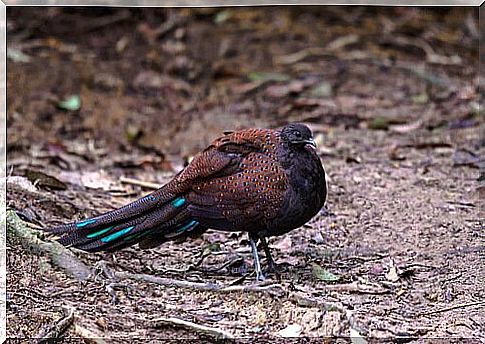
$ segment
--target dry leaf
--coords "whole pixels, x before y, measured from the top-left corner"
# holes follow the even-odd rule
[[[302,327],[300,325],[296,324],[290,324],[292,325],[288,325],[285,329],[278,331],[278,335],[285,338],[298,337],[299,337],[302,331]]]
[[[389,281],[393,282],[397,282],[399,279],[399,277],[397,269],[393,261],[391,260],[389,271],[387,272],[385,276]]]
[[[63,190],[67,190],[67,185],[55,177],[47,174],[43,172],[27,169],[25,172],[25,176],[35,185],[48,187],[54,189]]]
[[[395,125],[390,125],[389,128],[390,131],[398,133],[408,133],[418,129],[422,126],[423,122],[422,120],[417,120],[417,121],[405,124]]]
[[[292,240],[290,236],[285,236],[284,238],[280,240],[276,243],[272,245],[271,246],[276,249],[287,252],[292,246]]]

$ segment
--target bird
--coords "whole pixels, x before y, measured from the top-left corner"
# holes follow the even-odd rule
[[[306,125],[299,123],[289,123],[279,130],[255,128],[226,132],[215,140],[206,148],[194,156],[190,163],[163,186],[147,195],[119,208],[91,218],[54,227],[49,230],[62,245],[90,252],[104,251],[113,252],[137,244],[140,249],[154,248],[168,241],[183,241],[187,238],[198,236],[209,229],[230,232],[247,232],[252,253],[256,280],[264,280],[265,276],[261,268],[257,245],[259,241],[264,250],[269,271],[274,271],[276,266],[265,238],[283,235],[304,225],[324,207],[327,196],[327,184],[325,170],[316,150],[316,144],[311,131]]]

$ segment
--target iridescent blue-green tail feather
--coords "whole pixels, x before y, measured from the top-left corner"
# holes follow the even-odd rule
[[[181,237],[185,237],[195,232],[206,231],[196,219],[192,218],[187,210],[187,201],[183,196],[175,197],[169,200],[163,200],[155,192],[123,207],[89,219],[52,228],[50,232],[61,237],[57,240],[63,245],[91,252],[100,251],[113,251],[139,243],[142,248],[154,247],[166,241]]]

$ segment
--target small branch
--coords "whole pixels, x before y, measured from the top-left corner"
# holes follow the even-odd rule
[[[365,294],[385,294],[390,292],[390,289],[381,288],[363,284],[360,284],[354,281],[353,283],[329,285],[325,285],[323,289],[330,291],[338,291],[353,292]]]
[[[122,11],[111,16],[105,16],[98,19],[91,19],[85,27],[81,27],[76,33],[85,33],[100,29],[104,27],[112,25],[120,21],[123,21],[131,17],[130,11]]]
[[[418,316],[430,315],[445,312],[457,309],[470,307],[480,305],[485,305],[485,301],[476,301],[478,302],[473,302],[460,304],[444,308],[432,311],[420,313],[419,312]]]
[[[197,333],[202,333],[210,336],[216,339],[234,339],[234,337],[229,333],[225,331],[219,329],[213,328],[206,326],[197,324],[184,320],[176,318],[170,317],[172,318],[158,318],[151,321],[153,327],[172,326],[186,329],[190,331],[193,331]]]
[[[176,280],[167,278],[163,278],[145,274],[134,274],[127,272],[115,272],[115,277],[123,279],[130,279],[152,283],[170,287],[176,287],[185,289],[206,290],[210,291],[219,290],[220,286],[216,284],[209,283],[189,282],[191,281]]]
[[[154,183],[142,181],[130,178],[124,177],[120,177],[119,181],[122,183],[139,186],[146,188],[155,190],[160,188],[161,186],[162,185]]]
[[[269,285],[260,283],[258,284],[234,286],[227,286],[211,283],[204,283],[170,279],[168,278],[163,278],[145,274],[134,274],[126,272],[116,272],[115,276],[122,279],[132,279],[161,285],[169,287],[174,287],[186,289],[211,291],[223,293],[238,292],[265,292],[274,295],[282,295],[284,292],[282,286],[278,284],[269,284]]]
[[[347,311],[343,306],[339,304],[322,301],[312,298],[301,292],[292,292],[288,297],[288,299],[296,303],[301,306],[308,307],[315,307],[322,308],[327,311],[334,311],[332,310],[338,311],[346,315]]]
[[[62,307],[63,309],[64,316],[53,325],[52,325],[47,328],[42,330],[36,337],[38,344],[51,342],[55,338],[59,338],[67,329],[73,322],[74,318],[74,309],[66,307]]]

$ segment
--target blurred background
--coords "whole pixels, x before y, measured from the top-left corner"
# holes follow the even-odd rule
[[[69,8],[8,8],[8,104],[9,154],[21,153],[26,145],[60,143],[66,139],[72,143],[90,140],[96,145],[106,145],[112,150],[155,149],[167,154],[191,155],[224,129],[234,129],[251,126],[274,127],[290,121],[314,122],[329,129],[334,127],[384,129],[391,122],[413,122],[426,114],[423,125],[432,128],[445,125],[460,125],[459,120],[470,120],[475,110],[473,102],[463,101],[473,98],[478,56],[478,11],[473,8],[393,8],[357,7],[288,7],[177,9]],[[78,107],[67,109],[58,106],[64,100],[79,101]]]
[[[344,313],[301,304],[288,297],[229,294],[214,301],[214,294],[175,290],[132,281],[132,288],[117,290],[118,304],[114,305],[100,278],[81,283],[45,266],[45,261],[14,242],[8,243],[9,285],[11,300],[8,316],[11,336],[31,337],[57,317],[59,302],[76,306],[77,326],[85,327],[98,336],[163,336],[171,332],[158,332],[144,321],[163,314],[222,328],[237,336],[282,336],[287,324],[299,323],[301,336],[348,336],[350,331],[371,338],[392,338],[396,336],[483,338],[483,314],[477,306],[483,298],[483,227],[480,198],[485,197],[483,184],[478,183],[485,141],[479,136],[481,96],[478,91],[478,8],[280,6],[272,7],[204,8],[83,8],[77,7],[7,8],[8,57],[7,63],[8,207],[36,228],[88,217],[131,201],[170,179],[194,155],[225,130],[253,127],[277,128],[289,122],[304,122],[312,128],[329,180],[328,213],[318,215],[310,224],[279,238],[270,239],[277,262],[291,268],[292,275],[283,280],[306,295],[336,302],[353,312],[352,322]],[[170,243],[146,252],[131,248],[115,254],[76,255],[90,267],[103,260],[110,269],[160,275],[171,278],[232,283],[246,267],[241,258],[250,258],[245,237],[209,231],[202,238],[182,244]],[[185,270],[203,252],[209,252],[203,266],[219,270],[211,274]],[[223,266],[233,256],[239,257],[237,270]],[[67,290],[62,299],[46,296]],[[172,329],[172,338],[188,334]]]

